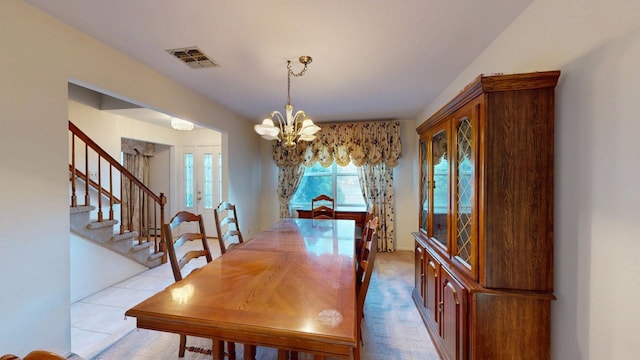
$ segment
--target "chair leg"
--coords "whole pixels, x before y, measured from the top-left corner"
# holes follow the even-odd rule
[[[244,348],[244,360],[255,360],[257,351],[257,349],[255,345],[251,345],[243,344]]]
[[[228,358],[230,360],[236,360],[235,342],[227,342],[227,346]]]
[[[278,349],[278,360],[288,360],[289,356],[289,352],[288,350]]]
[[[186,335],[182,335],[182,334],[178,336],[180,336],[179,349],[179,356],[180,358],[184,357],[185,353],[186,343]]]
[[[213,360],[223,360],[224,358],[224,342],[219,340],[214,339],[213,342],[212,350],[212,354]]]

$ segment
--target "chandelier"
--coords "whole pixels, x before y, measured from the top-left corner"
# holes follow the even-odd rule
[[[305,112],[300,110],[294,113],[290,98],[290,80],[291,76],[298,77],[302,76],[306,71],[308,66],[312,61],[311,56],[301,56],[298,61],[305,66],[299,73],[294,73],[291,69],[291,60],[287,61],[288,76],[287,89],[287,102],[285,106],[285,113],[284,117],[279,111],[274,111],[270,113],[269,118],[264,119],[262,123],[254,126],[255,131],[266,140],[277,140],[282,143],[288,148],[294,148],[298,141],[313,141],[316,137],[316,133],[321,129],[308,118]],[[278,126],[275,126],[274,122],[278,122]]]

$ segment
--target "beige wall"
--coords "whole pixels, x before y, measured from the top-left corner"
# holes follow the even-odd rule
[[[223,132],[222,144],[227,154],[225,166],[232,183],[228,184],[228,196],[239,205],[241,218],[247,223],[259,223],[259,212],[254,202],[259,196],[260,175],[259,140],[254,135],[251,122],[210,101],[139,63],[42,13],[19,0],[0,1],[0,42],[8,52],[0,58],[0,120],[2,127],[0,143],[0,223],[3,233],[0,243],[0,264],[2,296],[0,314],[3,324],[0,328],[0,353],[11,352],[22,356],[32,349],[43,348],[63,354],[70,352],[70,270],[67,125],[68,113],[67,87],[69,80],[106,93],[117,94],[142,105],[204,124]]]
[[[640,2],[633,0],[537,0],[497,39],[432,103],[428,105],[416,122],[417,126],[480,73],[508,73],[560,69],[562,73],[556,92],[555,241],[555,293],[557,297],[552,306],[552,359],[570,360],[635,359],[640,353],[638,337],[640,285],[640,263],[637,259],[640,253],[638,205],[640,201],[640,171],[638,166],[640,123],[638,116],[640,99]]]

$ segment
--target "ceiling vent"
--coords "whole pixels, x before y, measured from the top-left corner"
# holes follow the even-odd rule
[[[193,69],[197,69],[215,67],[221,66],[205,54],[197,47],[185,47],[187,48],[170,49],[166,51],[174,56],[183,62],[188,66]]]

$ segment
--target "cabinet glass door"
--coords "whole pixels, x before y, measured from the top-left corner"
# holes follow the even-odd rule
[[[456,112],[453,117],[453,142],[452,146],[453,166],[453,187],[452,199],[453,203],[452,222],[452,248],[451,254],[456,264],[460,265],[461,269],[466,269],[473,278],[477,277],[477,240],[476,191],[476,164],[477,110],[472,104]]]
[[[428,168],[427,140],[425,138],[421,138],[419,147],[420,155],[420,195],[420,231],[427,233],[428,228],[429,208],[429,203],[428,199],[429,191]]]
[[[449,228],[448,222],[449,216],[450,170],[449,139],[448,122],[434,132],[430,139],[431,157],[429,173],[431,186],[431,223],[429,234],[436,242],[447,248]]]

